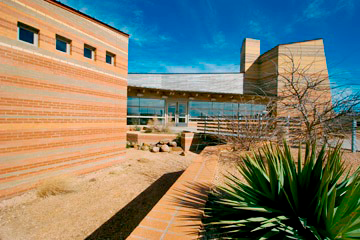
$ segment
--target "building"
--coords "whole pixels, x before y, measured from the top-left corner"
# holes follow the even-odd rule
[[[121,161],[125,150],[127,125],[146,125],[150,119],[156,118],[163,123],[171,122],[180,127],[196,130],[197,120],[203,117],[232,117],[261,115],[267,111],[267,105],[283,93],[279,73],[286,64],[286,60],[281,56],[291,53],[299,64],[305,64],[316,56],[317,62],[309,71],[314,73],[320,69],[327,78],[326,61],[322,39],[279,45],[260,55],[260,40],[245,39],[242,46],[240,73],[192,74],[128,74],[128,41],[129,35],[76,10],[53,0],[2,0],[0,4],[0,99],[0,198],[13,195],[34,187],[42,180],[61,174],[81,174],[110,166]],[[292,114],[277,112],[284,115]]]
[[[0,98],[0,198],[27,190],[43,179],[63,173],[79,174],[100,169],[121,161],[125,151],[128,56],[128,35],[91,17],[53,0],[2,0],[0,4],[0,79],[1,83]]]
[[[292,65],[288,60],[290,56],[299,70],[306,70],[305,75],[321,75],[326,80],[323,84],[329,91],[329,84],[323,40],[321,39],[279,45],[260,55],[260,40],[246,38],[243,42],[241,52],[240,73],[178,74],[128,74],[128,96],[127,125],[146,125],[149,120],[155,118],[164,123],[173,122],[176,126],[187,127],[195,127],[198,120],[204,117],[235,117],[260,115],[267,112],[269,103],[287,93],[280,78],[285,77]],[[278,110],[277,115],[294,116],[295,112]],[[332,97],[329,94],[324,96],[327,100]]]

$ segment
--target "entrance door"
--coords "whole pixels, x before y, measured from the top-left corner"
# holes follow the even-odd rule
[[[167,110],[168,120],[167,118],[168,123],[172,123],[171,122],[175,124],[175,126],[187,126],[187,102],[173,101],[169,101],[167,104]]]

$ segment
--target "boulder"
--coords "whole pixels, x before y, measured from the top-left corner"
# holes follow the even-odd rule
[[[142,145],[141,150],[145,151],[149,151],[149,146],[146,145]]]
[[[155,146],[156,147],[154,147],[150,150],[155,153],[156,153],[160,151],[160,148]]]
[[[170,147],[167,145],[163,145],[160,147],[162,153],[163,152],[169,152],[170,151]]]
[[[164,139],[166,140],[161,140],[159,143],[162,145],[167,144],[171,141],[169,140],[168,140]]]
[[[170,141],[168,145],[172,147],[177,147],[177,142],[173,141],[171,141],[171,143]]]

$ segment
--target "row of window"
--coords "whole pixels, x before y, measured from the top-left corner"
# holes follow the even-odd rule
[[[226,117],[247,116],[252,115],[256,115],[263,114],[264,111],[266,111],[266,106],[259,104],[236,103],[222,102],[209,102],[193,101],[189,101],[189,112],[190,118],[205,117],[203,116],[212,117],[219,117],[217,116]]]
[[[18,39],[25,42],[33,45],[38,46],[38,40],[39,30],[35,28],[25,24],[18,22]],[[56,34],[56,41],[55,45],[56,50],[69,54],[70,54],[71,48],[71,40],[65,37]],[[95,60],[96,54],[96,48],[87,44],[84,44],[84,54],[83,52],[84,57],[94,60]],[[110,52],[106,51],[106,63],[113,65],[115,65],[115,59],[116,55]]]
[[[256,104],[239,103],[219,102],[189,101],[189,112],[190,118],[195,118],[207,116],[209,117],[226,116],[230,117],[243,116],[256,115],[263,114],[266,109],[266,105]],[[165,100],[161,99],[154,99],[140,98],[128,97],[127,108],[127,116],[138,116],[145,117],[156,116],[162,118],[165,116]],[[186,109],[178,109],[178,112],[185,112],[186,115]],[[169,107],[168,112],[171,111]]]

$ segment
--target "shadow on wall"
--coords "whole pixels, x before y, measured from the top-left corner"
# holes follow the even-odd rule
[[[87,240],[104,239],[126,239],[130,234],[142,220],[150,211],[153,207],[162,197],[180,176],[184,171],[180,171],[178,172],[168,173],[163,175],[150,186],[123,208],[101,226],[86,238]]]
[[[207,146],[211,146],[222,145],[226,143],[215,134],[209,134],[199,133],[195,133],[189,150],[192,152],[199,154],[201,153],[203,149]]]

